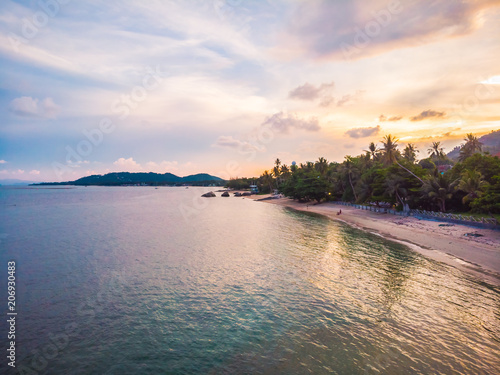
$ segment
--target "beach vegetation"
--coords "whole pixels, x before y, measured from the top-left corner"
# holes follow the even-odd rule
[[[378,146],[375,142],[370,142],[362,154],[357,156],[346,155],[342,162],[329,162],[323,157],[319,157],[315,162],[307,161],[298,165],[294,163],[289,167],[277,159],[273,167],[258,178],[259,190],[271,192],[275,189],[286,196],[303,202],[335,200],[362,204],[389,205],[397,209],[421,209],[445,212],[465,212],[477,214],[500,214],[500,158],[482,152],[482,144],[474,134],[466,134],[465,143],[460,148],[460,157],[454,161],[447,154],[439,141],[433,142],[428,146],[427,157],[418,160],[419,151],[413,143],[407,143],[401,151],[398,138],[390,134],[383,137]]]

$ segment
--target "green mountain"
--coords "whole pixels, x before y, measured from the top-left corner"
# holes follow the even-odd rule
[[[218,186],[222,185],[226,182],[221,178],[204,173],[180,177],[170,173],[160,174],[151,172],[147,173],[114,172],[103,175],[94,175],[83,177],[74,181],[60,182],[46,182],[35,185],[71,185],[84,186],[88,185],[105,186],[143,185],[159,186],[164,185],[174,186],[191,185],[201,186],[214,184]]]
[[[500,130],[492,131],[488,134],[481,136],[478,140],[483,144],[482,148],[483,152],[488,152],[492,155],[497,155],[500,151]],[[457,146],[446,155],[453,160],[457,160],[459,156],[460,152],[461,146]]]

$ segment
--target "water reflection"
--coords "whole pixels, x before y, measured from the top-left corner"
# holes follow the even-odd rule
[[[468,373],[473,374],[492,373],[500,367],[500,294],[498,289],[482,283],[454,268],[428,259],[401,245],[322,217],[283,209],[277,206],[240,199],[215,200],[185,223],[178,209],[179,203],[192,204],[191,189],[122,190],[109,189],[80,191],[76,188],[70,192],[41,194],[48,202],[33,199],[28,207],[0,211],[5,232],[20,234],[5,240],[6,254],[1,257],[17,256],[23,259],[23,281],[30,291],[22,295],[23,314],[31,318],[23,328],[27,345],[19,350],[30,350],[44,344],[48,332],[56,334],[68,323],[77,322],[81,332],[58,357],[51,361],[46,373],[106,373],[241,374],[254,373],[275,374]],[[79,305],[92,301],[94,316],[78,313]],[[29,228],[23,228],[22,222],[30,222]]]

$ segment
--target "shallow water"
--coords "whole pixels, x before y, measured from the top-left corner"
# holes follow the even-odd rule
[[[0,266],[6,269],[7,260],[16,260],[18,284],[17,365],[44,374],[330,374],[399,374],[403,373],[494,374],[500,366],[500,290],[454,268],[428,259],[401,245],[316,215],[302,213],[242,198],[198,198],[206,189],[131,187],[84,187],[71,189],[0,189]],[[0,292],[1,300],[6,301],[5,286]],[[2,271],[2,285],[6,285],[6,272]]]

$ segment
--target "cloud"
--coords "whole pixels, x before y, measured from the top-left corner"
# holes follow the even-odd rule
[[[276,131],[280,133],[288,133],[291,128],[300,129],[313,132],[319,131],[321,129],[319,125],[318,119],[314,117],[307,119],[302,119],[293,114],[288,115],[282,112],[278,112],[269,117],[262,125],[263,126],[269,125],[271,129]]]
[[[0,160],[0,164],[4,164],[8,162],[4,160]]]
[[[345,95],[337,102],[337,106],[340,107],[349,105],[353,104],[362,96],[365,91],[363,90],[358,90],[353,94],[349,94]]]
[[[42,112],[43,116],[42,117],[50,118],[51,119],[56,118],[60,110],[60,107],[55,104],[52,98],[48,97],[49,98],[45,98],[42,102]]]
[[[294,89],[289,92],[289,98],[294,99],[298,99],[302,100],[311,101],[315,100],[321,97],[322,98],[326,97],[331,98],[329,94],[334,87],[334,82],[322,84],[318,86],[316,86],[306,82],[305,84]]]
[[[379,133],[380,129],[380,125],[379,125],[375,127],[359,128],[354,128],[349,130],[345,132],[345,134],[352,138],[363,138],[375,135]]]
[[[486,80],[481,81],[480,83],[485,84],[499,84],[500,86],[500,75],[496,75],[498,76],[493,76],[489,78]]]
[[[9,110],[16,115],[22,117],[28,117],[52,119],[56,118],[58,113],[59,113],[60,107],[55,104],[52,98],[47,97],[40,102],[39,103],[39,99],[25,96],[13,99],[9,105]]]
[[[22,97],[14,99],[10,102],[9,109],[10,111],[19,116],[37,116],[38,112],[38,99],[34,99],[30,97]]]
[[[40,171],[38,170],[33,170],[29,172],[29,174],[34,175],[39,175],[40,173]]]
[[[178,161],[163,161],[158,164],[158,163],[151,161],[145,164],[147,170],[149,171],[161,173],[170,172],[170,173],[179,171],[179,165]]]
[[[417,1],[407,2],[376,0],[368,2],[362,0],[342,1],[320,0],[312,0],[300,4],[289,17],[288,33],[285,42],[290,48],[301,54],[311,54],[319,58],[359,58],[387,51],[459,36],[469,34],[481,26],[480,12],[487,8],[500,5],[497,0],[467,0],[459,1],[437,0],[430,2],[421,2]]]
[[[122,169],[122,171],[135,172],[143,171],[143,169],[140,164],[139,164],[135,161],[134,161],[132,157],[126,159],[122,157],[117,160],[112,164]]]
[[[266,147],[255,145],[246,141],[242,141],[231,136],[220,136],[212,146],[222,147],[225,148],[229,148],[244,152],[255,151],[264,152]]]
[[[436,118],[441,118],[445,116],[447,114],[444,112],[440,112],[432,110],[428,110],[421,112],[419,115],[410,117],[410,120],[415,122],[416,121],[421,121],[427,118],[438,117]]]
[[[379,116],[379,121],[381,122],[388,121],[393,122],[401,120],[404,117],[400,116],[393,116],[387,117],[383,114]]]

